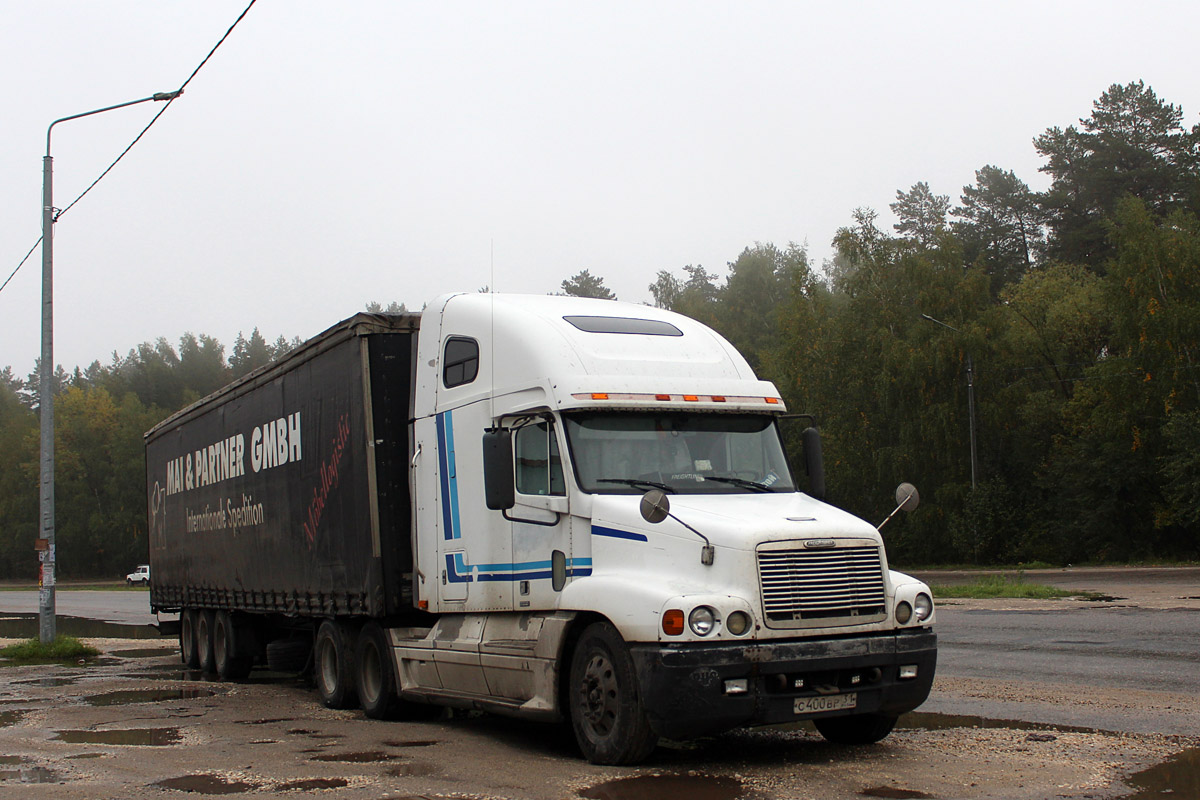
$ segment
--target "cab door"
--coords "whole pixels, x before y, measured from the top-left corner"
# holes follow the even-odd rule
[[[590,574],[590,564],[580,564],[573,557],[570,499],[563,464],[559,427],[552,419],[544,419],[518,427],[513,434],[515,505],[506,515],[512,524],[514,603],[519,611],[557,608],[559,594],[567,581],[585,567]]]

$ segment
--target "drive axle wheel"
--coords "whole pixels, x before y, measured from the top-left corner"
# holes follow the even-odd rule
[[[318,692],[325,707],[340,709],[352,707],[356,703],[355,684],[355,671],[353,653],[353,634],[342,625],[332,620],[325,620],[319,627],[315,642],[314,676]]]
[[[595,623],[584,630],[573,654],[570,673],[569,700],[572,724],[577,741],[585,757],[594,764],[628,765],[640,762],[652,752],[657,742],[657,736],[650,727],[649,720],[638,694],[635,668],[627,646],[617,630],[609,623]]]

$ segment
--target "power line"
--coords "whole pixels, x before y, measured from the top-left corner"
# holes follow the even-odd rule
[[[207,63],[258,0],[250,0],[249,3],[224,34],[183,83],[172,98],[166,101],[164,105],[130,143],[98,177],[78,196],[53,216],[54,223],[75,205],[109,174],[124,157],[142,138]],[[43,237],[39,237],[30,250],[0,287],[0,293],[4,289],[42,241]]]
[[[17,266],[0,287],[0,292],[4,289],[27,260],[41,242],[43,237],[39,237],[38,239],[27,253],[21,260]]]

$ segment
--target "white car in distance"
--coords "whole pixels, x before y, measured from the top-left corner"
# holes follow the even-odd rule
[[[150,579],[150,569],[149,565],[138,565],[134,572],[130,573],[126,576],[126,583],[130,586],[139,585],[148,586]]]

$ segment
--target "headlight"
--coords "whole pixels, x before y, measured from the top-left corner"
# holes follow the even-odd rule
[[[905,624],[911,619],[913,610],[911,605],[907,602],[901,601],[903,602],[898,603],[895,609],[895,616],[898,623]]]
[[[725,628],[732,634],[736,636],[743,635],[750,627],[750,618],[745,612],[739,611],[733,611],[727,618],[725,622]]]
[[[931,597],[924,593],[919,593],[915,601],[915,609],[917,622],[923,621],[927,619],[931,616],[933,609],[933,605]]]
[[[715,615],[712,609],[706,606],[699,606],[691,611],[688,618],[688,622],[691,629],[697,636],[705,636],[712,632],[715,624]]]

